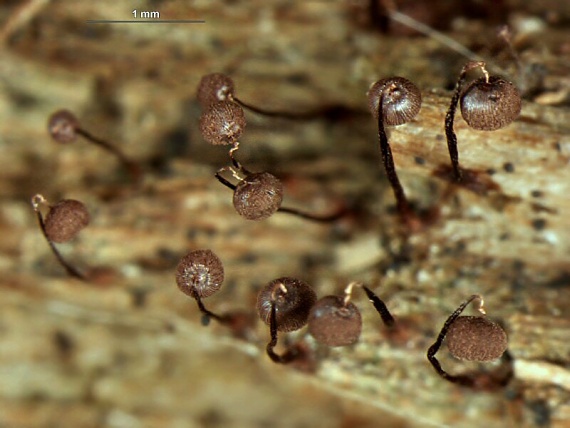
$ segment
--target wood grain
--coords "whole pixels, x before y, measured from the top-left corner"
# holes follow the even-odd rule
[[[1,310],[0,339],[0,425],[13,427],[168,426],[210,427],[373,426],[415,427],[436,426],[566,426],[570,423],[568,371],[570,356],[565,335],[570,317],[570,171],[570,112],[567,101],[567,29],[546,22],[542,32],[521,36],[522,59],[545,66],[548,74],[541,92],[526,99],[520,119],[495,133],[472,131],[458,115],[456,122],[461,164],[495,189],[477,193],[437,177],[437,170],[449,164],[442,126],[452,84],[464,60],[429,38],[405,38],[379,34],[359,26],[351,13],[359,2],[145,2],[136,8],[159,8],[163,19],[206,19],[201,25],[86,25],[86,19],[131,19],[131,2],[32,2],[23,19],[15,15],[26,2],[10,2],[0,8],[5,37],[0,64],[0,228]],[[323,349],[302,332],[279,341],[304,340],[315,359],[312,372],[274,366],[262,352],[270,332],[258,322],[237,339],[221,326],[202,327],[196,305],[178,292],[173,278],[177,261],[188,249],[212,248],[224,262],[227,280],[220,293],[204,302],[219,312],[243,311],[253,317],[257,289],[278,276],[298,276],[312,284],[320,296],[339,292],[351,280],[364,281],[382,297],[403,326],[398,335],[388,335],[364,295],[354,297],[365,319],[361,342],[348,349]],[[214,180],[213,173],[229,161],[223,148],[206,146],[199,134],[195,88],[203,73],[226,71],[234,77],[240,98],[266,108],[304,111],[331,104],[344,106],[345,114],[301,124],[251,115],[237,156],[252,170],[269,170],[284,180],[288,205],[326,214],[346,204],[352,215],[332,225],[313,224],[281,213],[262,223],[244,221],[233,212],[230,192]],[[509,351],[514,360],[515,378],[504,390],[492,393],[461,389],[438,378],[424,356],[447,316],[472,292],[485,295],[488,315],[503,323],[509,335]],[[371,82],[389,75],[405,75],[422,87],[423,109],[412,123],[389,129],[397,169],[410,200],[420,208],[438,208],[432,224],[407,237],[394,212],[395,202],[381,169],[374,124],[366,108],[366,91]],[[87,286],[65,277],[39,232],[29,200],[38,191],[54,202],[63,197],[83,200],[94,220],[75,242],[60,247],[64,255],[84,269],[93,268],[94,282]],[[62,107],[73,109],[86,129],[116,144],[146,168],[143,190],[131,192],[128,176],[115,159],[83,142],[63,147],[49,140],[44,123],[51,112]],[[489,22],[468,18],[449,35],[472,47],[489,42],[478,51],[511,70],[510,63],[490,54],[495,32]],[[451,373],[493,366],[463,366],[441,350],[441,362]]]

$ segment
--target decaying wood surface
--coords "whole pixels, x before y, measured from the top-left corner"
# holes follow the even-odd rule
[[[538,64],[547,70],[542,88],[525,101],[520,119],[496,132],[473,132],[458,115],[456,121],[461,165],[477,172],[486,190],[476,192],[449,183],[436,174],[449,163],[442,125],[456,74],[465,60],[430,38],[383,35],[366,28],[356,18],[366,1],[238,2],[207,1],[115,2],[13,1],[0,8],[2,21],[0,75],[0,195],[0,266],[2,270],[0,309],[0,427],[144,427],[379,426],[457,426],[466,427],[543,426],[562,427],[570,425],[570,219],[570,136],[568,31],[536,13],[534,2],[509,14],[524,64]],[[173,270],[186,250],[211,247],[224,262],[227,279],[221,292],[204,302],[219,312],[242,311],[253,316],[257,290],[270,280],[285,275],[301,277],[313,285],[320,296],[339,292],[352,279],[368,283],[386,302],[403,327],[398,335],[389,335],[363,295],[354,297],[365,318],[361,342],[347,349],[319,348],[302,332],[280,340],[305,340],[315,360],[305,371],[273,365],[263,352],[269,331],[259,321],[239,339],[218,324],[203,328],[195,304],[177,291]],[[226,71],[235,79],[239,97],[253,104],[281,110],[309,110],[322,105],[342,105],[347,112],[336,118],[297,123],[251,115],[237,156],[252,170],[270,170],[285,181],[287,205],[324,213],[349,205],[352,214],[332,225],[314,224],[281,213],[262,223],[244,221],[232,210],[230,193],[213,178],[214,171],[229,162],[223,148],[206,146],[196,128],[200,111],[194,99],[195,88],[203,73]],[[484,294],[488,314],[506,326],[515,374],[505,389],[491,393],[461,389],[438,378],[424,356],[447,316],[472,293]],[[395,73],[411,78],[423,89],[424,106],[414,122],[389,130],[395,161],[408,195],[419,208],[438,208],[432,224],[408,237],[395,215],[393,196],[381,170],[374,123],[366,109],[365,92],[372,81]],[[88,205],[94,221],[75,242],[60,246],[64,255],[94,276],[90,285],[66,277],[41,237],[29,200],[38,191],[51,200],[78,198]],[[75,111],[86,129],[115,143],[147,170],[143,190],[132,192],[127,174],[113,158],[83,142],[63,147],[50,141],[44,125],[49,114],[62,106]],[[481,18],[458,20],[450,36],[514,71],[497,47],[493,26]],[[133,9],[160,10],[161,19],[205,19],[204,25],[86,24],[86,19],[131,19]],[[468,367],[448,357],[444,349],[438,354],[447,370],[489,369],[489,365]],[[557,18],[563,20],[568,11],[561,7]],[[538,21],[536,34],[527,29]]]

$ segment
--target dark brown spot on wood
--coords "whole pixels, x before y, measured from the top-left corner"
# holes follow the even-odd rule
[[[490,177],[485,171],[479,171],[466,169],[462,168],[462,179],[460,183],[456,181],[453,168],[451,165],[440,165],[433,173],[433,175],[439,178],[465,188],[477,194],[484,194],[490,191],[501,191],[501,187],[494,181]]]
[[[541,218],[537,218],[539,219],[534,219],[532,222],[532,227],[537,231],[541,231],[545,229],[547,224],[546,220]]]

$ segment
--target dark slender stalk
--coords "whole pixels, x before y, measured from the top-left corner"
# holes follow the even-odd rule
[[[471,387],[475,386],[476,380],[473,376],[465,375],[451,375],[444,371],[436,357],[432,354],[430,358],[429,351],[428,352],[428,359],[439,375],[448,381],[457,384],[468,387]]]
[[[137,186],[141,183],[143,172],[139,164],[133,161],[126,156],[125,156],[123,152],[111,144],[93,135],[87,131],[81,128],[77,128],[76,132],[91,142],[117,157],[119,160],[127,170],[133,181]]]
[[[366,286],[362,285],[362,287],[367,295],[368,299],[372,302],[375,308],[380,315],[383,321],[386,326],[391,327],[395,325],[395,320],[393,316],[392,316],[384,302],[373,292]]]
[[[276,306],[274,302],[271,303],[270,322],[270,342],[267,344],[266,349],[267,354],[273,362],[281,364],[287,364],[294,360],[298,355],[295,349],[289,349],[282,355],[275,353],[274,349],[277,344],[278,340],[278,332],[276,316]]]
[[[485,69],[485,63],[482,61],[469,61],[462,69],[456,83],[455,90],[451,100],[450,105],[445,118],[445,131],[448,149],[453,170],[455,182],[461,182],[463,178],[462,171],[459,165],[459,161],[457,145],[457,137],[454,131],[454,119],[461,92],[461,89],[466,77],[467,72],[475,68],[482,68],[488,79],[488,75]]]
[[[327,215],[321,215],[313,214],[297,210],[297,209],[286,207],[281,207],[276,211],[283,213],[291,214],[306,219],[317,222],[321,222],[325,223],[334,221],[339,219],[345,214],[345,210],[340,210],[335,213]]]
[[[403,189],[396,172],[391,149],[389,145],[387,136],[385,130],[383,115],[383,109],[384,95],[383,93],[378,105],[378,135],[381,154],[387,177],[393,190],[393,192],[397,202],[397,209],[402,218],[407,218],[411,215],[411,210]]]
[[[218,315],[206,309],[201,299],[198,295],[194,297],[196,301],[200,311],[203,313],[202,324],[205,326],[209,325],[210,319],[214,319],[222,324],[225,324],[227,320],[226,317]]]
[[[215,176],[220,183],[232,190],[235,191],[237,186],[233,184],[227,180],[221,175],[219,171],[215,173]]]
[[[462,172],[460,168],[459,163],[457,144],[457,137],[454,131],[454,119],[460,95],[460,89],[465,77],[465,72],[462,72],[458,81],[457,82],[453,96],[448,110],[445,117],[445,131],[448,149],[453,170],[455,181],[460,182],[462,181]]]
[[[324,118],[332,120],[354,114],[354,112],[342,105],[335,105],[337,104],[327,105],[313,110],[302,112],[280,111],[276,111],[268,110],[251,105],[235,97],[231,99],[245,109],[264,116],[282,118],[290,120],[297,120],[302,121],[319,119]]]
[[[49,238],[47,234],[43,217],[38,208],[35,212],[36,212],[37,217],[40,228],[53,253],[56,257],[61,266],[66,270],[67,274],[77,279],[84,281],[88,281],[87,277],[71,264],[65,260],[55,245]]]

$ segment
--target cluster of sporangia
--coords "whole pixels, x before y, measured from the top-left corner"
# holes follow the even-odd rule
[[[233,204],[237,213],[249,220],[263,220],[278,212],[293,214],[310,220],[328,222],[336,219],[343,213],[336,213],[329,215],[317,215],[282,206],[284,191],[283,183],[275,176],[267,171],[257,172],[252,172],[247,169],[236,159],[235,154],[239,147],[239,140],[247,124],[243,107],[256,113],[268,116],[276,116],[296,120],[310,119],[318,116],[318,112],[296,113],[269,111],[246,104],[236,97],[234,83],[230,77],[219,73],[214,73],[205,76],[201,79],[197,92],[197,98],[203,110],[200,120],[200,130],[203,137],[208,143],[215,145],[230,145],[229,155],[232,165],[219,169],[215,175],[220,182],[233,191]],[[221,175],[225,172],[229,172],[237,180],[237,184],[232,183]]]
[[[453,128],[456,109],[459,101],[462,116],[470,127],[477,130],[492,131],[499,129],[511,123],[519,116],[522,104],[520,93],[512,83],[498,76],[490,76],[485,67],[486,63],[480,61],[476,62],[471,61],[466,64],[461,71],[445,120],[445,131],[451,163],[453,181],[460,185],[470,186],[471,174],[465,174],[471,172],[460,167],[457,146],[457,138]],[[368,92],[369,109],[378,123],[378,137],[385,170],[397,202],[397,209],[403,223],[411,226],[422,222],[416,213],[412,210],[396,173],[391,150],[385,129],[386,126],[395,126],[409,122],[419,113],[422,100],[420,90],[410,81],[402,77],[392,77],[378,81],[371,86]],[[464,89],[464,83],[468,72],[479,67],[485,76],[474,80]]]
[[[247,104],[236,97],[233,80],[226,75],[215,73],[202,77],[196,97],[204,110],[200,118],[200,130],[205,140],[214,145],[229,145],[230,166],[219,169],[215,175],[222,184],[233,190],[233,205],[238,214],[249,220],[263,220],[280,211],[317,221],[331,221],[341,216],[342,212],[326,216],[317,215],[282,206],[284,187],[281,181],[269,172],[250,172],[234,157],[247,122],[243,108],[256,113],[293,119],[310,119],[319,116],[318,112],[298,113],[267,111]],[[310,335],[319,343],[332,347],[352,345],[358,341],[362,326],[360,311],[351,301],[353,288],[362,288],[387,327],[394,329],[399,325],[381,299],[362,283],[351,282],[341,296],[329,295],[319,299],[311,286],[297,278],[283,277],[272,280],[258,292],[257,307],[259,317],[269,326],[270,340],[266,348],[268,356],[276,363],[288,363],[300,357],[299,346],[292,346],[281,354],[275,352],[279,332],[293,332],[307,325]],[[438,374],[449,381],[470,387],[489,388],[504,385],[513,373],[510,368],[501,376],[484,376],[479,373],[452,375],[443,370],[435,355],[445,340],[451,355],[462,360],[483,362],[495,360],[505,355],[505,364],[509,363],[506,333],[502,327],[485,316],[482,296],[472,295],[445,322],[435,342],[428,350],[427,357]],[[515,86],[502,78],[489,75],[483,62],[469,62],[462,69],[444,122],[454,181],[462,185],[466,175],[459,165],[456,136],[453,129],[455,112],[459,101],[462,115],[469,126],[479,130],[495,130],[507,125],[518,117],[521,107],[521,98]],[[397,209],[403,224],[412,225],[419,219],[407,199],[397,176],[385,128],[409,122],[420,112],[422,94],[413,83],[401,76],[378,80],[368,91],[369,108],[377,121],[379,142],[383,164],[397,202]],[[224,269],[221,261],[209,248],[189,252],[180,260],[176,272],[176,282],[181,291],[196,300],[206,326],[211,319],[230,326],[232,316],[218,315],[205,308],[202,300],[219,291],[224,279]],[[56,256],[69,274],[82,279],[86,277],[62,258],[54,244],[71,240],[89,223],[89,214],[81,201],[63,200],[51,206],[44,221],[39,207],[47,202],[43,196],[35,195],[32,200],[42,232]],[[140,181],[141,171],[137,164],[127,159],[118,149],[83,130],[73,114],[65,110],[53,113],[48,122],[49,133],[59,143],[69,143],[80,135],[115,154],[127,168],[136,183]],[[459,316],[473,300],[478,300],[481,316]],[[468,71],[479,67],[485,75],[463,88]],[[238,181],[235,185],[223,176],[227,171]]]
[[[70,199],[64,199],[51,206],[42,194],[37,194],[32,197],[32,205],[37,217],[40,228],[50,247],[59,262],[69,275],[84,281],[89,280],[85,274],[65,260],[54,243],[66,243],[75,238],[83,228],[89,224],[90,218],[87,208],[82,202]],[[118,158],[129,174],[135,187],[140,186],[142,178],[142,170],[139,164],[129,159],[117,148],[108,142],[97,137],[81,127],[79,121],[74,114],[67,110],[58,110],[51,115],[48,120],[48,132],[54,141],[61,144],[68,144],[74,142],[80,135],[87,141],[100,147]],[[43,205],[48,205],[48,212],[44,221],[41,209]]]

